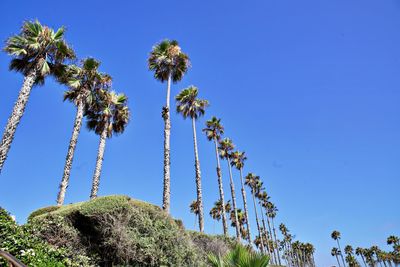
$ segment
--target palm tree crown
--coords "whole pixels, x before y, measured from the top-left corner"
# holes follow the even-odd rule
[[[247,157],[245,156],[245,152],[236,151],[232,153],[232,158],[231,165],[236,167],[239,170],[243,168],[245,160],[247,160]]]
[[[117,94],[114,92],[109,92],[105,90],[99,90],[97,96],[98,100],[92,109],[87,111],[87,118],[88,116],[87,126],[89,130],[95,131],[95,133],[101,135],[101,134],[106,126],[107,136],[109,138],[114,134],[112,133],[118,134],[124,131],[126,126],[129,121],[130,112],[127,106],[127,99],[126,95],[122,94]]]
[[[226,159],[231,158],[231,153],[235,147],[231,139],[227,138],[225,138],[219,142],[219,152],[220,156],[222,159]]]
[[[199,99],[197,98],[198,94],[198,90],[197,87],[193,86],[189,86],[189,87],[181,91],[176,97],[177,103],[178,101],[177,108],[177,112],[183,114],[181,115],[185,118],[189,117],[193,119],[196,119],[204,115],[205,111],[205,109],[209,104],[207,100]]]
[[[28,21],[23,24],[20,34],[9,37],[3,50],[14,57],[11,61],[10,66],[10,70],[21,72],[25,75],[35,69],[38,75],[35,82],[37,84],[43,84],[45,76],[49,74],[53,74],[57,75],[61,74],[64,67],[63,62],[67,59],[71,59],[75,58],[75,53],[63,39],[65,31],[64,26],[55,31],[47,26],[42,25],[39,21]]]
[[[186,54],[182,52],[180,46],[176,40],[168,40],[166,39],[155,45],[149,57],[148,62],[148,66],[151,71],[154,71],[154,77],[162,82],[167,81],[171,74],[172,81],[175,82],[180,81],[190,66],[190,62],[189,58]]]
[[[206,128],[203,129],[209,141],[216,139],[218,142],[224,133],[224,128],[221,123],[221,119],[216,118],[218,117],[213,116],[211,119],[206,122]]]

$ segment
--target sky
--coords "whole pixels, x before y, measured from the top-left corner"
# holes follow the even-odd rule
[[[1,0],[0,5],[0,41],[4,41],[13,34],[18,33],[23,21],[36,19],[54,28],[66,25],[66,39],[74,48],[79,58],[94,57],[102,62],[100,69],[114,77],[113,89],[127,94],[132,115],[130,123],[123,134],[107,141],[99,195],[123,194],[159,205],[162,201],[163,153],[163,122],[160,109],[165,104],[166,85],[156,81],[147,67],[147,57],[153,45],[165,38],[176,39],[191,59],[192,66],[183,80],[172,87],[172,97],[191,84],[199,87],[199,97],[209,100],[210,106],[197,124],[205,210],[205,231],[211,234],[222,233],[221,224],[212,220],[207,214],[218,197],[214,147],[200,131],[211,116],[221,117],[226,137],[232,138],[238,149],[246,151],[248,158],[244,171],[259,174],[278,209],[277,223],[284,222],[297,239],[315,244],[317,266],[334,266],[335,260],[329,253],[335,243],[329,238],[333,229],[342,232],[342,244],[367,247],[375,244],[389,250],[384,241],[390,234],[400,235],[399,185],[400,181],[400,2],[396,0],[345,0],[323,1],[319,0],[207,1],[39,1],[20,1],[17,9],[13,0]],[[13,213],[21,224],[31,212],[41,207],[54,205],[74,122],[75,106],[61,99],[66,88],[48,78],[44,86],[34,88],[0,177],[0,206]],[[191,123],[173,112],[171,139],[171,212],[173,217],[182,218],[187,229],[194,229],[194,215],[189,212],[189,204],[195,197],[195,174]],[[83,128],[80,134],[65,203],[85,201],[89,196],[99,137]],[[5,127],[23,80],[22,74],[8,71],[10,56],[0,52],[0,128]],[[222,162],[225,195],[229,197],[229,183],[226,162]],[[238,172],[234,171],[236,187],[240,186]],[[256,233],[256,224],[252,215],[252,232]],[[238,204],[242,206],[241,197],[237,189]]]

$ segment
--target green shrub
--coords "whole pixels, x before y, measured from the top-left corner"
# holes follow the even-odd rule
[[[56,247],[71,250],[75,250],[79,253],[83,253],[93,259],[100,266],[126,265],[133,266],[203,266],[202,259],[198,257],[197,250],[190,237],[175,220],[170,217],[158,207],[147,203],[131,199],[125,196],[110,196],[95,199],[91,201],[64,206],[58,209],[39,216],[32,216],[31,222],[37,229],[37,235]]]
[[[66,250],[62,249],[56,249],[50,246],[35,236],[35,229],[31,225],[19,226],[9,215],[4,209],[0,208],[0,249],[8,252],[20,260],[25,264],[29,266],[36,266],[40,267],[49,266],[57,267],[66,266],[90,266],[88,259],[77,255],[72,258],[68,257]],[[0,260],[0,266],[5,266],[5,262]]]
[[[39,216],[43,214],[45,214],[58,209],[61,207],[58,206],[51,206],[43,208],[42,208],[35,211],[29,215],[28,220],[29,221],[33,218],[37,216]]]

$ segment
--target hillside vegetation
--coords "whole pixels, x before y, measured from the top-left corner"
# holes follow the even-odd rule
[[[53,206],[37,210],[29,216],[28,223],[35,228],[35,235],[55,248],[71,252],[70,256],[77,255],[90,258],[92,265],[103,266],[127,265],[132,266],[207,266],[207,255],[211,253],[216,254],[224,254],[237,243],[232,239],[221,236],[210,236],[199,233],[185,231],[181,222],[172,218],[158,207],[145,202],[134,200],[126,196],[108,196],[85,202],[72,204],[59,207]]]

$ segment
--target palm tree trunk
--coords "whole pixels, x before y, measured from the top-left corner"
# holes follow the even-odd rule
[[[367,267],[367,265],[365,261],[364,257],[361,253],[360,255],[361,257],[365,267]]]
[[[230,179],[230,184],[231,192],[232,202],[235,218],[236,235],[239,242],[240,240],[241,242],[241,235],[239,225],[237,210],[235,192],[234,183],[232,175],[232,170],[229,157],[227,159],[229,171]]]
[[[63,205],[65,197],[67,187],[68,187],[71,169],[75,150],[82,123],[84,105],[82,100],[78,100],[77,106],[77,110],[74,125],[73,130],[68,149],[65,163],[63,175],[59,188],[59,192],[57,198],[57,205],[59,206]]]
[[[12,143],[16,129],[24,113],[25,108],[29,98],[33,85],[37,77],[37,72],[34,68],[25,76],[22,87],[20,90],[17,101],[14,105],[12,113],[7,122],[0,145],[0,174],[4,165],[7,155]]]
[[[248,237],[249,244],[253,243],[251,241],[250,225],[248,213],[247,202],[246,193],[244,185],[242,173],[242,169],[240,169],[240,177],[241,183],[242,189],[241,187],[242,195],[243,199],[244,209],[246,220],[247,227]]]
[[[267,252],[268,250],[268,255],[270,256],[271,262],[273,259],[271,256],[271,254],[269,244],[268,234],[267,229],[265,224],[265,220],[263,210],[261,204],[260,206],[262,218],[262,222],[264,231],[266,234],[266,241],[265,241]]]
[[[339,239],[336,239],[338,246],[338,250],[339,248],[341,258],[343,263],[343,266],[346,267],[345,261],[343,255],[343,253],[340,246]]]
[[[214,138],[215,147],[217,164],[217,173],[219,190],[220,196],[220,200],[222,204],[222,217],[223,231],[225,236],[229,235],[228,234],[227,222],[226,215],[225,205],[224,196],[223,185],[222,178],[222,174],[221,170],[220,163],[218,148],[218,142],[216,138]]]
[[[256,218],[256,222],[258,231],[260,238],[261,246],[261,250],[264,254],[265,252],[265,251],[263,239],[261,231],[258,217],[258,213],[257,210],[255,196],[253,188],[251,191],[252,191],[252,195],[254,207],[255,214]]]
[[[100,181],[100,178],[103,160],[106,142],[107,136],[108,123],[106,123],[102,132],[100,136],[100,140],[99,144],[97,157],[95,169],[93,177],[92,186],[90,197],[90,199],[93,199],[97,197],[98,190]]]
[[[193,117],[192,120],[193,137],[194,145],[195,163],[196,181],[197,199],[198,203],[199,213],[199,226],[200,232],[204,232],[204,215],[203,210],[202,193],[201,178],[200,163],[198,155],[197,138],[196,131],[195,120]]]
[[[163,210],[169,213],[170,211],[170,132],[171,128],[170,113],[170,100],[171,80],[172,78],[170,73],[169,75],[167,85],[167,90],[166,105],[163,110],[164,128],[164,170],[163,193]]]
[[[339,267],[341,267],[338,256],[337,257],[337,253],[335,256],[337,260],[338,266]]]
[[[273,235],[272,232],[270,224],[269,216],[267,214],[267,222],[269,231],[271,238],[272,241],[273,241]],[[271,243],[273,243],[273,247],[272,247],[274,259],[275,259],[275,264],[279,263],[278,262],[276,253],[275,246],[276,244],[273,242]]]
[[[274,218],[271,218],[272,228],[274,236],[274,240],[277,247],[278,245],[277,241],[276,230],[274,224]],[[278,259],[279,266],[280,264],[281,266],[281,262],[280,255],[278,247],[276,248]]]

